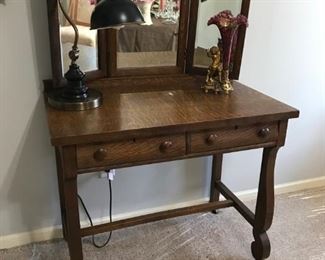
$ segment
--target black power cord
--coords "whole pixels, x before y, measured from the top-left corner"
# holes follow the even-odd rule
[[[94,247],[98,248],[102,248],[106,246],[109,243],[112,236],[112,231],[110,231],[107,239],[102,245],[98,245],[95,240],[95,235],[92,235],[92,243]],[[109,213],[110,223],[112,223],[112,186],[111,181],[108,177],[109,185],[109,192],[110,196],[109,207]],[[86,214],[92,228],[94,226],[93,223],[92,219],[85,205],[83,200],[79,194],[78,193],[78,198]],[[110,171],[106,171],[107,175],[109,172]]]

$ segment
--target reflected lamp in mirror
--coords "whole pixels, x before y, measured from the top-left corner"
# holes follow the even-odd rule
[[[121,25],[132,23],[137,23],[141,24],[145,22],[143,17],[136,5],[136,4],[129,0],[101,0],[96,6],[92,14],[91,19],[91,29],[102,29],[114,27]]]
[[[102,104],[102,95],[98,90],[90,89],[85,85],[84,77],[85,79],[85,73],[81,71],[81,70],[77,63],[79,56],[78,42],[79,40],[79,32],[76,25],[66,12],[61,1],[62,0],[58,0],[59,6],[64,16],[73,28],[75,36],[73,45],[71,51],[69,52],[69,56],[71,63],[68,70],[64,76],[67,82],[65,86],[61,88],[57,88],[48,93],[48,103],[55,108],[65,110],[73,110],[78,111],[96,108]],[[100,0],[94,10],[91,17],[91,29],[99,29],[119,27],[124,24],[135,23],[143,23],[144,20],[140,12],[134,3],[130,0]]]

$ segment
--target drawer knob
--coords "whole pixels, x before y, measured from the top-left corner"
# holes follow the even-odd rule
[[[271,132],[270,128],[264,128],[260,130],[258,134],[260,137],[265,138],[269,136]]]
[[[106,158],[107,154],[107,149],[103,148],[101,148],[97,150],[94,154],[94,159],[97,161],[102,161]]]
[[[165,152],[170,148],[171,148],[173,144],[172,141],[164,141],[160,146],[160,150],[161,152]]]
[[[208,145],[212,145],[215,144],[218,138],[217,134],[210,134],[208,138],[207,137],[206,142]]]

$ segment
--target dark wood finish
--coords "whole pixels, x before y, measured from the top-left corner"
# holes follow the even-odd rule
[[[60,152],[60,148],[56,147],[55,150],[56,159],[57,169],[58,185],[59,189],[60,201],[61,213],[61,217],[63,236],[66,241],[68,237],[66,217],[66,208],[64,192],[64,169],[62,164],[63,160],[62,157],[62,153]]]
[[[115,167],[119,165],[131,164],[135,163],[140,164],[146,164],[154,162],[164,161],[171,157],[175,158],[175,156],[182,158],[183,156],[216,150],[226,152],[228,148],[246,147],[250,145],[255,145],[264,144],[267,146],[275,146],[278,134],[277,123],[272,124],[243,127],[227,128],[218,130],[214,130],[212,134],[206,131],[188,134],[190,142],[187,148],[185,140],[185,135],[179,135],[171,136],[165,135],[161,137],[145,138],[135,138],[120,142],[119,141],[108,143],[85,145],[78,145],[77,150],[78,169],[87,169],[99,167]],[[259,136],[268,128],[268,135]],[[210,140],[212,137],[213,141]]]
[[[129,162],[111,165],[106,165],[95,167],[78,169],[78,174],[82,174],[92,172],[104,171],[108,167],[112,169],[117,169],[136,166],[153,164],[156,163],[169,162],[177,160],[181,160],[193,158],[206,156],[210,156],[216,153],[223,153],[221,154],[248,150],[268,147],[272,147],[274,146],[274,142],[270,143],[264,143],[246,146],[234,147],[226,149],[221,149],[210,151],[206,151],[198,153],[192,153],[186,152],[188,153],[182,156],[157,158],[143,161],[133,162]]]
[[[98,35],[98,69],[93,71],[86,72],[86,81],[88,82],[92,80],[103,78],[108,76],[108,67],[107,58],[106,58],[108,54],[108,44],[110,44],[106,41],[106,37],[107,33],[105,30],[99,30],[97,31]],[[83,53],[79,54],[82,55],[82,54]]]
[[[262,259],[270,255],[270,245],[266,232],[272,223],[274,197],[273,174],[276,152],[278,148],[284,145],[288,119],[299,116],[299,111],[239,83],[234,83],[235,91],[229,96],[223,95],[205,94],[199,89],[204,79],[187,76],[146,77],[138,77],[127,79],[103,79],[90,82],[93,87],[102,90],[104,97],[104,105],[97,109],[77,112],[55,110],[47,105],[48,120],[52,144],[56,147],[61,211],[64,235],[68,243],[71,259],[78,260],[82,259],[81,237],[153,221],[232,206],[252,225],[255,240],[252,244],[252,253],[256,259]],[[156,213],[106,224],[80,229],[77,195],[77,174],[113,168],[128,167],[152,163],[197,157],[213,155],[210,197],[210,202],[200,205]],[[263,160],[255,216],[221,181],[222,159],[223,153],[250,149],[264,148]],[[220,192],[226,197],[227,201],[219,201]]]
[[[248,145],[252,145],[265,142],[265,143],[272,142],[276,143],[278,132],[278,127],[277,123],[264,125],[248,126],[221,129],[204,132],[200,132],[191,134],[191,152],[200,152],[210,150],[223,149],[231,147],[235,147]]]
[[[288,121],[286,120],[284,120],[279,122],[279,133],[278,142],[278,146],[284,146],[285,144],[285,142],[287,130]]]
[[[107,73],[110,76],[108,77],[113,77],[118,75],[117,72],[117,31],[114,29],[108,29],[106,32],[106,41],[108,42],[107,59],[108,66],[107,67],[108,70]]]
[[[234,55],[234,59],[233,68],[231,74],[231,78],[235,79],[239,79],[240,72],[242,61],[243,52],[244,48],[246,32],[247,28],[244,26],[240,26],[238,32],[238,36],[236,46],[236,51]],[[250,4],[250,0],[243,0],[242,2],[241,13],[247,17],[249,17]]]
[[[126,163],[140,162],[155,159],[181,156],[185,154],[186,147],[185,142],[185,135],[178,135],[174,136],[166,136],[142,139],[133,139],[120,142],[115,142],[93,145],[81,145],[77,147],[77,154],[78,168],[90,168],[100,166],[108,166]]]
[[[215,184],[216,182],[220,182],[221,181],[222,169],[223,155],[222,153],[218,153],[218,154],[213,155],[212,162],[211,180],[210,189],[210,202],[220,201],[220,193],[218,189],[216,189]],[[213,209],[212,213],[216,214],[218,210],[214,209]]]
[[[167,153],[173,145],[173,142],[171,141],[164,141],[164,142],[160,144],[159,148],[160,152],[165,153]]]
[[[244,205],[244,203],[239,200],[236,195],[229,190],[221,181],[216,181],[215,184],[216,189],[222,194],[225,198],[234,202],[234,206],[241,215],[252,225],[254,225],[254,221],[255,217],[253,213]]]
[[[199,5],[199,0],[191,0],[190,14],[189,27],[190,29],[188,35],[187,54],[186,65],[186,73],[200,75],[206,75],[207,71],[207,68],[197,67],[194,64],[194,60],[196,37],[197,25]],[[240,70],[245,40],[246,31],[246,27],[242,26],[238,29],[238,34],[236,46],[236,51],[234,55],[233,66],[230,76],[231,79],[239,79]],[[241,13],[247,17],[248,17],[249,13],[250,4],[250,0],[242,0]],[[209,18],[207,17],[207,23]]]
[[[98,149],[94,152],[93,153],[93,159],[96,161],[101,162],[108,158],[108,152],[107,148],[100,148]],[[85,147],[90,149],[85,149],[86,151],[84,152],[88,152],[88,153],[90,152],[86,150],[93,149],[93,147]],[[92,155],[88,156],[91,157],[91,156]],[[80,157],[81,156],[77,157],[80,158]]]
[[[57,0],[47,0],[49,30],[50,44],[51,53],[52,73],[53,86],[60,86],[63,82],[62,64],[61,53],[60,35],[59,20],[59,13],[58,4]]]
[[[187,51],[186,64],[186,73],[204,75],[203,73],[199,71],[195,71],[195,67],[193,66],[194,60],[195,50],[196,38],[197,26],[199,7],[199,1],[201,0],[191,0],[190,3],[189,27],[190,29],[188,35]]]
[[[189,15],[190,11],[190,6],[187,0],[181,0],[181,5],[180,9],[181,11],[179,21],[179,27],[178,42],[177,63],[177,67],[180,68],[181,72],[185,72],[185,68],[187,55],[187,42],[188,32],[190,29],[188,25],[190,19]]]
[[[123,220],[117,221],[113,223],[102,224],[93,227],[89,227],[81,229],[81,236],[88,236],[94,234],[102,233],[118,229],[127,227],[146,223],[171,218],[197,213],[209,211],[213,209],[219,209],[233,206],[233,202],[229,200],[218,202],[212,202],[194,206],[176,209],[160,212],[150,214]]]
[[[269,138],[271,136],[272,132],[272,130],[268,127],[267,126],[262,128],[261,128],[258,133],[257,133],[259,137],[264,138]]]
[[[262,164],[256,206],[255,215],[255,219],[253,227],[253,233],[255,240],[251,246],[253,256],[257,259],[264,259],[269,257],[271,248],[269,239],[266,232],[270,227],[272,223],[274,210],[274,170],[276,157],[279,147],[275,147],[271,148],[265,148],[263,154]]]
[[[193,67],[196,28],[199,0],[183,1],[181,3],[181,11],[177,60],[177,66],[128,69],[117,69],[117,39],[115,30],[101,30],[98,35],[99,70],[87,73],[88,86],[98,89],[103,93],[104,103],[100,108],[86,111],[59,111],[47,106],[47,114],[52,144],[55,146],[63,232],[68,245],[71,259],[79,260],[83,259],[81,237],[158,220],[233,206],[253,227],[254,241],[251,246],[254,259],[262,259],[270,256],[270,242],[266,233],[272,222],[274,206],[274,168],[277,151],[285,142],[288,119],[299,116],[299,111],[237,82],[233,82],[235,91],[229,96],[223,95],[205,94],[200,90],[205,77],[184,75],[184,71],[194,74],[206,74],[206,69]],[[200,205],[160,212],[81,229],[80,225],[77,194],[77,174],[108,169],[125,167],[205,156],[213,155],[210,195],[210,202]],[[264,147],[255,215],[221,182],[223,153]],[[47,0],[53,73],[53,80],[45,81],[45,89],[63,85],[58,9],[57,0]],[[239,78],[246,29],[240,28],[231,78]],[[250,0],[242,0],[242,14],[248,16]],[[228,200],[220,201],[220,192]]]
[[[124,77],[139,76],[148,75],[153,76],[177,74],[181,74],[183,69],[176,66],[155,66],[157,67],[141,68],[114,68],[108,73],[113,77]],[[114,61],[112,64],[115,63]]]
[[[204,140],[207,146],[208,144],[208,146],[215,145],[217,143],[218,139],[218,135],[214,133],[210,133],[212,134],[208,134],[208,136],[204,138]],[[193,136],[192,134],[191,137]]]
[[[65,207],[66,229],[67,234],[66,238],[68,243],[69,250],[71,259],[82,259],[83,257],[82,251],[81,234],[79,214],[77,192],[77,178],[76,155],[76,151],[75,146],[68,146],[60,150],[62,158],[63,169],[61,178],[64,180],[62,184],[62,193]]]
[[[222,95],[206,95],[199,89],[202,81],[189,77],[151,78],[138,78],[118,80],[107,80],[94,81],[91,85],[103,91],[104,104],[99,109],[79,112],[69,111],[62,111],[47,107],[48,119],[52,144],[57,145],[79,144],[93,142],[105,142],[109,140],[123,140],[142,136],[174,134],[190,131],[192,132],[204,130],[268,123],[295,117],[300,114],[297,110],[258,92],[237,82],[234,83],[235,92],[230,96]],[[129,91],[124,86],[129,87]]]

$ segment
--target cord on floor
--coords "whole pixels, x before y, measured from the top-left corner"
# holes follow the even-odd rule
[[[98,248],[102,248],[106,246],[109,243],[112,236],[112,231],[110,231],[107,239],[104,243],[100,245],[96,243],[95,239],[95,235],[92,235],[92,243],[94,247]],[[109,213],[110,223],[112,223],[112,186],[111,181],[112,180],[108,179],[109,183],[109,193],[110,197],[109,204]],[[78,193],[78,198],[86,214],[92,228],[94,226],[93,223],[92,219],[85,205],[83,200],[79,194]],[[109,171],[106,171],[107,175]]]

